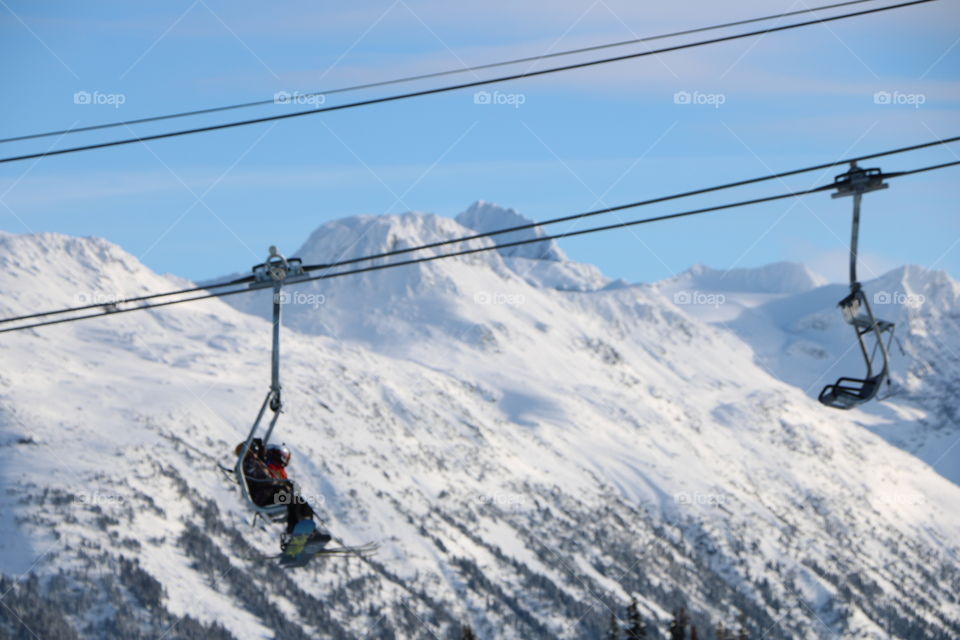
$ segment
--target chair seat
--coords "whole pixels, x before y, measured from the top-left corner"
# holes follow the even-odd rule
[[[871,400],[878,392],[883,376],[879,375],[868,379],[861,379],[842,377],[834,384],[825,386],[818,398],[822,404],[835,408],[848,409]]]

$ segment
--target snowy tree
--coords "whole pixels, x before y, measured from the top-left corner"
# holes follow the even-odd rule
[[[609,619],[609,627],[607,637],[608,640],[620,640],[620,627],[619,623],[615,614],[611,611]]]
[[[671,640],[685,640],[686,636],[686,629],[689,623],[689,617],[684,606],[678,610],[674,609],[673,618],[670,624],[669,631],[669,636]]]
[[[725,627],[722,622],[721,622],[716,625],[715,634],[716,640],[732,640],[731,636]]]
[[[739,630],[737,636],[737,640],[749,640],[749,635],[747,629],[747,619],[745,613],[741,612],[738,618]]]
[[[626,636],[628,640],[637,640],[647,637],[646,627],[642,617],[640,614],[637,599],[633,598],[627,610],[627,618],[628,626]]]

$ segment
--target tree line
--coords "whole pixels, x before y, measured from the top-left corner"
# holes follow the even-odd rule
[[[616,611],[611,610],[606,640],[643,640],[660,637],[655,630],[655,626],[649,627],[640,611],[638,601],[634,597],[626,608],[625,615],[621,617]],[[671,619],[666,628],[669,640],[700,640],[700,632],[696,624],[692,622],[685,606],[673,610]],[[741,614],[737,628],[726,628],[722,622],[716,624],[712,630],[714,640],[749,640],[745,617]],[[477,640],[477,636],[470,625],[462,625],[462,640]]]

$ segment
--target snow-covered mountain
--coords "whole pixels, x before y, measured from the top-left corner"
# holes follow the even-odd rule
[[[757,363],[781,380],[805,390],[812,398],[841,375],[863,376],[864,366],[852,329],[843,321],[836,303],[849,292],[847,286],[829,285],[801,265],[782,263],[752,270],[720,271],[698,266],[681,275],[649,287],[669,297],[691,315],[738,334],[754,350]],[[957,485],[960,479],[960,401],[960,284],[943,271],[931,271],[907,265],[863,284],[877,316],[897,324],[891,366],[894,393],[887,401],[865,404],[856,414],[859,422],[893,443],[920,457]]]
[[[382,550],[372,560],[327,560],[287,575],[255,557],[275,547],[277,531],[253,527],[236,491],[216,468],[245,434],[269,383],[269,297],[264,292],[5,335],[0,340],[0,446],[7,448],[0,546],[6,609],[0,609],[0,630],[13,635],[26,623],[39,637],[292,638],[456,638],[466,622],[483,638],[596,638],[634,596],[655,637],[663,635],[672,608],[687,607],[705,639],[716,622],[735,628],[740,617],[757,638],[952,638],[960,635],[960,488],[879,430],[884,420],[916,427],[948,411],[949,399],[939,396],[960,378],[935,343],[958,349],[956,282],[906,269],[910,291],[927,277],[937,308],[922,306],[901,326],[916,359],[898,372],[909,391],[882,410],[839,412],[820,407],[793,373],[812,357],[804,341],[833,349],[832,307],[841,293],[789,264],[720,276],[698,268],[672,283],[615,287],[590,265],[575,265],[554,246],[545,254],[491,252],[290,287],[285,308],[283,379],[286,408],[276,435],[294,450],[292,469],[335,535],[349,542],[382,540]],[[44,235],[0,235],[0,316],[179,287],[184,282],[154,274],[120,249],[101,240]],[[457,221],[424,214],[349,218],[322,226],[297,253],[307,263],[321,263],[485,231],[487,211],[502,224],[517,214],[479,203]],[[706,298],[723,287],[731,297],[714,309]]]
[[[486,233],[498,230],[528,225],[532,221],[513,209],[504,208],[492,203],[478,201],[456,217],[456,221],[465,227],[480,233]],[[508,247],[498,250],[503,256],[562,262],[568,259],[553,239],[542,243]],[[546,235],[540,227],[534,227],[527,229],[493,236],[493,242],[500,245],[542,237]]]
[[[548,250],[531,249],[532,245],[470,255],[454,260],[434,261],[398,269],[377,271],[307,283],[290,292],[290,304],[286,305],[285,325],[304,333],[356,341],[381,353],[427,361],[438,366],[447,361],[449,351],[496,341],[494,329],[516,323],[517,315],[524,317],[524,334],[550,314],[543,312],[567,299],[554,291],[596,291],[609,283],[595,266],[570,262],[559,248],[548,242]],[[421,245],[429,242],[459,238],[500,228],[517,226],[530,222],[515,212],[478,202],[457,218],[477,225],[468,228],[454,220],[430,214],[410,213],[398,216],[356,216],[320,226],[294,254],[306,264],[324,264]],[[505,236],[497,236],[349,266],[353,268],[483,246],[493,246]],[[232,299],[228,303],[243,311],[270,318],[270,291]],[[517,232],[524,238],[543,236],[541,231]],[[493,222],[481,223],[480,214],[489,214]],[[346,269],[330,269],[330,274]],[[544,332],[534,328],[534,336]]]

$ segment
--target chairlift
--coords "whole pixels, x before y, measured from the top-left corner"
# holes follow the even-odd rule
[[[850,249],[850,293],[838,303],[845,322],[853,327],[866,367],[864,378],[840,377],[834,384],[826,385],[819,395],[819,401],[826,406],[841,409],[849,409],[874,399],[885,385],[889,388],[889,348],[893,338],[895,324],[876,318],[857,276],[858,243],[861,199],[864,193],[884,189],[889,186],[883,182],[883,174],[879,168],[861,169],[853,161],[849,171],[835,177],[834,185],[837,190],[831,197],[835,198],[853,196],[853,211],[852,234]],[[885,342],[885,333],[890,335]]]
[[[233,471],[244,498],[257,515],[271,521],[279,521],[286,518],[287,505],[282,504],[259,506],[252,499],[250,485],[259,481],[245,476],[243,468],[244,461],[258,435],[268,407],[273,414],[268,420],[265,432],[259,437],[262,447],[266,448],[273,433],[283,408],[279,373],[280,363],[280,338],[282,305],[284,301],[281,292],[283,285],[304,275],[301,260],[297,258],[285,259],[274,245],[269,248],[270,254],[265,262],[253,267],[254,280],[250,285],[250,289],[273,288],[273,314],[271,372],[271,384],[242,448]]]

